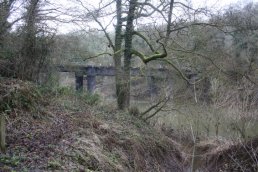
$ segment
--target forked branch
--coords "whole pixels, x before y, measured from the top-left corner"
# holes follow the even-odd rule
[[[163,49],[164,52],[162,53],[156,52],[155,51],[153,55],[149,56],[147,56],[140,52],[136,50],[132,49],[132,54],[136,55],[137,56],[143,61],[143,63],[147,64],[148,62],[159,59],[163,59],[163,58],[167,57],[167,52],[165,47],[164,44],[160,43],[162,45]]]

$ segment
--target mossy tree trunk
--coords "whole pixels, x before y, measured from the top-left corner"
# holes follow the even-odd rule
[[[134,27],[133,23],[135,18],[135,12],[137,4],[137,0],[130,0],[129,5],[129,9],[126,22],[125,38],[125,42],[124,61],[123,80],[121,89],[120,91],[121,97],[123,101],[121,101],[119,106],[123,109],[129,108],[130,104],[130,72],[132,53],[132,41],[133,37]]]
[[[123,109],[123,105],[122,107],[123,101],[123,97],[121,93],[122,88],[122,84],[123,80],[122,73],[123,73],[121,64],[122,50],[121,52],[123,39],[122,32],[122,27],[123,23],[122,18],[122,0],[117,0],[116,4],[117,14],[117,21],[115,31],[115,39],[114,56],[113,55],[114,59],[116,73],[115,77],[116,81],[116,88],[117,104],[119,109]]]

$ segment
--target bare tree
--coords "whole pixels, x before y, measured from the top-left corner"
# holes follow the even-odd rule
[[[96,9],[82,0],[76,0],[77,3],[85,10],[84,13],[80,13],[75,17],[81,22],[85,21],[90,22],[95,21],[99,26],[100,30],[104,32],[109,44],[112,49],[112,53],[106,53],[113,56],[116,69],[116,89],[118,108],[121,109],[127,109],[130,105],[130,70],[132,58],[138,57],[144,64],[148,64],[149,62],[158,60],[162,61],[176,69],[176,70],[187,82],[191,82],[178,67],[169,58],[165,58],[168,56],[167,50],[168,42],[171,42],[171,34],[180,31],[184,31],[192,25],[200,25],[200,26],[208,24],[203,22],[196,22],[194,18],[188,21],[187,19],[178,17],[173,13],[174,8],[177,7],[184,9],[183,11],[190,11],[195,15],[204,12],[200,9],[196,10],[187,5],[180,2],[175,2],[174,0],[162,1],[156,1],[155,3],[151,3],[147,0],[131,0],[123,1],[125,0],[109,1],[100,1],[99,5]],[[156,42],[150,41],[144,32],[139,31],[138,22],[145,20],[145,19],[154,22],[150,25],[155,28],[162,28],[155,30],[157,34],[153,34],[156,36]],[[150,51],[146,54],[133,45],[133,38],[142,39]],[[116,24],[114,24],[115,30],[114,38],[113,40],[110,33],[109,33],[107,28],[114,23],[114,19],[116,20]],[[111,19],[109,23],[105,25],[102,21],[107,15]],[[107,10],[115,6],[116,6],[116,10]],[[155,23],[156,18],[160,18],[160,21]],[[99,54],[103,56],[103,53]]]
[[[26,11],[24,16],[25,22],[24,20],[24,25],[22,29],[22,37],[23,43],[21,49],[21,58],[18,64],[18,72],[17,74],[20,78],[28,80],[37,81],[40,71],[47,61],[47,57],[50,49],[50,45],[53,41],[52,37],[53,39],[54,34],[50,33],[52,32],[48,30],[48,27],[45,21],[48,20],[47,15],[50,11],[43,9],[44,5],[48,1],[40,0],[28,0],[27,2]]]
[[[135,55],[141,58],[144,63],[148,63],[149,61],[154,60],[159,58],[163,58],[167,55],[165,50],[164,53],[158,53],[148,41],[146,37],[139,33],[135,29],[135,20],[143,16],[149,16],[155,12],[160,10],[146,1],[141,3],[136,0],[124,1],[120,0],[116,1],[108,2],[104,5],[98,9],[91,10],[85,5],[83,1],[79,0],[78,1],[80,4],[86,11],[87,16],[89,16],[99,25],[101,29],[105,34],[109,43],[109,44],[113,51],[113,55],[116,72],[116,91],[118,107],[120,109],[127,109],[130,105],[130,71],[132,55]],[[113,13],[116,17],[115,34],[114,44],[112,40],[113,40],[107,30],[107,27],[104,26],[99,19],[101,15],[101,11],[106,7],[114,4],[115,3],[116,7],[116,11]],[[133,37],[138,36],[147,42],[155,55],[148,57],[134,49],[132,45]],[[146,12],[147,11],[144,7],[146,5],[152,8],[151,12]],[[146,13],[143,14],[144,10]],[[122,59],[124,60],[122,64]]]

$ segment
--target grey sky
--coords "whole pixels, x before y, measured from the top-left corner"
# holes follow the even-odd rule
[[[224,8],[225,8],[230,5],[238,3],[237,4],[240,6],[242,6],[250,2],[258,2],[258,0],[237,0],[239,1],[231,0],[178,0],[178,1],[186,3],[190,1],[194,9],[195,8],[204,8],[206,7],[215,11],[221,10]],[[58,27],[58,31],[61,33],[66,33],[74,30],[75,29],[80,29],[74,25],[76,24],[60,24]],[[57,1],[53,1],[57,4],[63,5],[63,6],[67,7],[72,6],[72,1],[75,1],[73,0],[61,0]],[[96,6],[98,5],[100,0],[86,0],[84,1],[88,3],[86,4],[91,4],[92,6]],[[94,23],[90,23],[90,24],[92,27],[96,27],[98,26]],[[104,22],[105,22],[105,20],[101,21]],[[154,1],[156,0],[152,0],[150,1]]]

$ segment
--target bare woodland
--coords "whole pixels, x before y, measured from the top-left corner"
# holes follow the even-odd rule
[[[258,136],[258,91],[257,87],[258,47],[258,2],[245,3],[237,2],[229,6],[214,8],[209,6],[197,7],[194,1],[174,0],[103,0],[92,2],[85,0],[54,1],[50,0],[0,0],[0,143],[0,170],[19,171],[23,170],[66,171],[258,171],[258,160]],[[78,76],[82,79],[89,77],[78,70],[96,66],[110,71],[114,70],[114,75],[94,77],[94,92],[88,92],[84,88],[76,91]],[[132,74],[133,69],[141,73],[137,75]],[[161,71],[160,74],[150,75],[154,71]],[[60,67],[64,71],[73,71],[74,73],[60,72]],[[61,83],[72,83],[65,86]],[[65,158],[60,159],[58,155]]]

